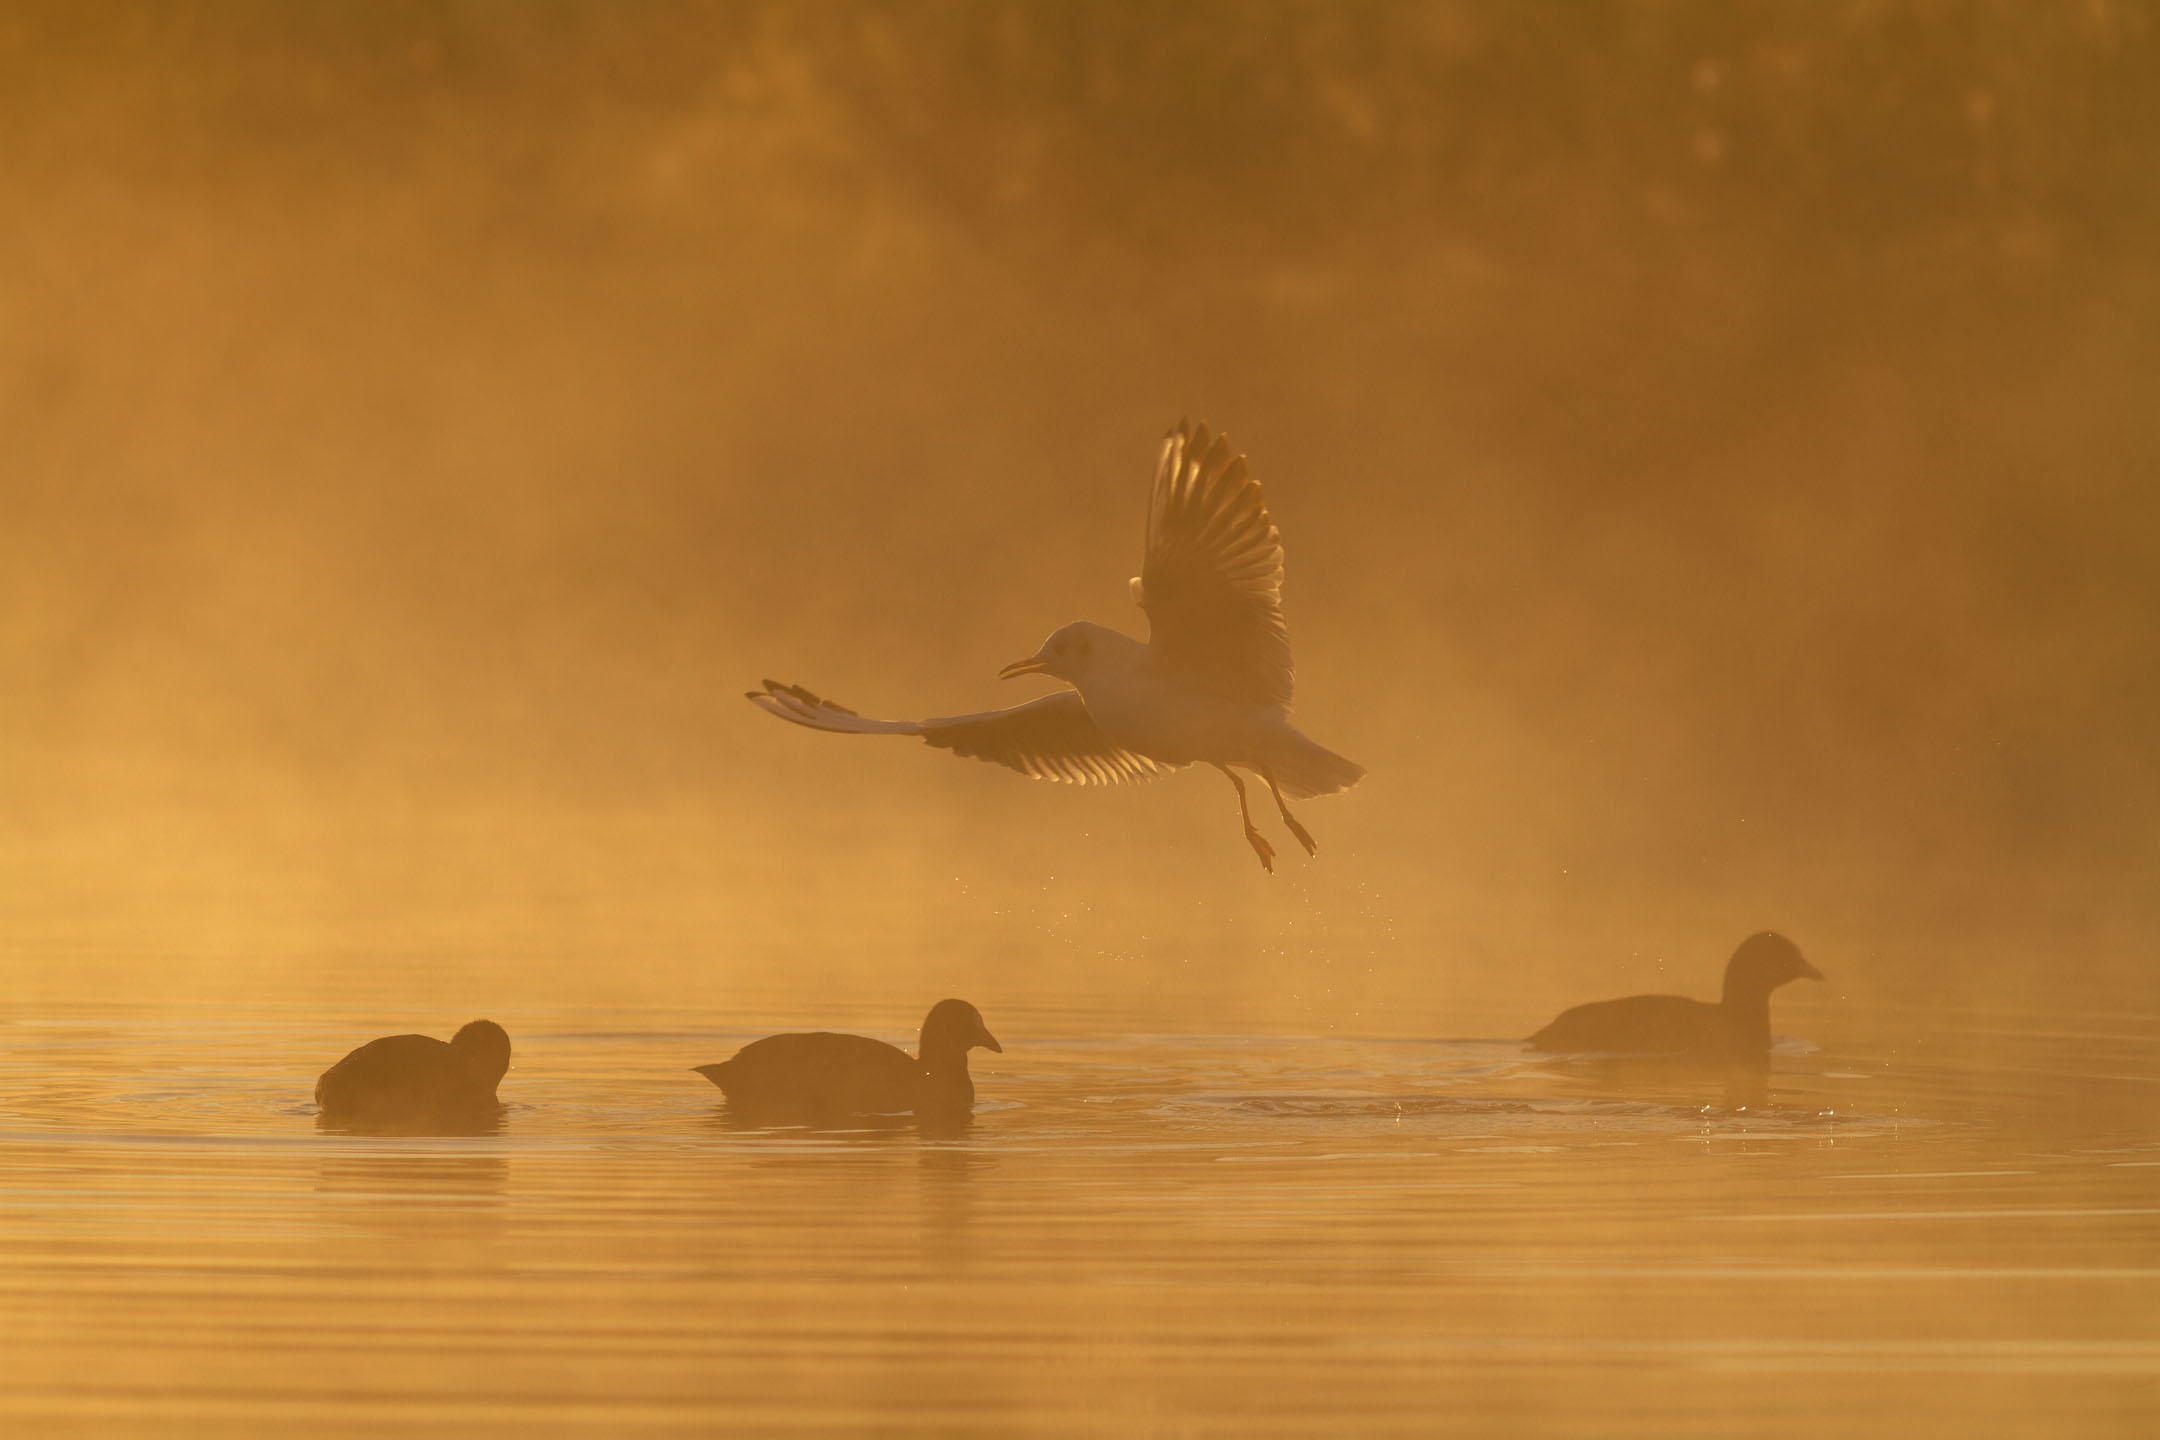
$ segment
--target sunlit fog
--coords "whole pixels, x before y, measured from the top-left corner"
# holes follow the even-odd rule
[[[791,1261],[813,1215],[886,1303],[927,1283],[809,1171],[715,1178],[783,1152],[719,1125],[704,1066],[773,1031],[856,1030],[909,1046],[941,997],[980,1006],[970,1139],[906,1141],[907,1254],[972,1279],[985,1330],[1064,1312],[1144,1420],[994,1358],[990,1433],[1237,1433],[1240,1362],[1157,1374],[1137,1291],[1097,1292],[1078,1257],[1134,1243],[1134,1284],[1183,1284],[1179,1324],[1245,1303],[1208,1288],[1257,1263],[1237,1236],[1302,1202],[1183,1170],[1209,1239],[1146,1230],[1065,1130],[1176,1091],[1159,1124],[1206,1145],[1293,1144],[1292,1164],[1450,1146],[1399,1132],[1420,1074],[1494,1102],[1445,1134],[1559,1148],[1638,1113],[1512,1107],[1658,1104],[1654,1145],[1767,1096],[1522,1069],[1516,1045],[1570,1005],[1649,992],[1714,1001],[1736,945],[1774,929],[1824,978],[1779,971],[1771,1062],[1806,1069],[1783,1109],[1970,1139],[1998,1120],[1969,1076],[2017,1061],[2075,1095],[2082,1023],[2016,1019],[2058,1011],[2140,1025],[2082,1104],[2148,1148],[2160,903],[2160,15],[2150,3],[1092,3],[42,3],[0,4],[0,1061],[37,1125],[92,1135],[134,1106],[151,1132],[305,1138],[317,1074],[368,1038],[500,1021],[517,1049],[461,1179],[367,1151],[262,1151],[262,1184],[348,1208],[434,1265],[576,1263],[632,1277],[669,1223],[556,1212],[480,1236],[432,1227],[472,1193],[521,1209],[649,1183],[573,1176],[560,1146],[696,1132],[697,1195],[772,1206],[752,1292],[700,1291],[697,1305],[820,1305]],[[1366,771],[1351,789],[1290,802],[1311,856],[1248,775],[1264,870],[1224,777],[1203,763],[1130,786],[1050,784],[912,739],[784,725],[744,697],[773,681],[881,720],[967,715],[1056,693],[1054,675],[999,676],[1073,620],[1148,639],[1133,593],[1164,436],[1202,422],[1245,458],[1280,534],[1297,729]],[[1552,1234],[1634,1255],[1624,1217],[1810,1210],[1721,1170],[1711,1183],[1616,1175],[1612,1214],[1513,1171],[1439,1233],[1327,1200],[1262,1253],[1331,1234],[1343,1286],[1288,1316],[1356,1315],[1371,1404],[1419,1413],[1391,1316],[1445,1312],[1485,1336],[1618,1324],[1620,1295],[1560,1287],[1551,1321],[1508,1290],[1397,1299],[1363,1264],[1494,1245],[1538,1275]],[[752,1426],[952,1422],[943,1371],[877,1370],[823,1412],[793,1350]],[[2122,1316],[2093,1433],[2131,1434],[2155,1414],[2151,1271],[2062,1312]],[[2056,1313],[2010,1289],[1889,1304],[1898,1344],[1932,1345],[1944,1313]],[[717,1424],[702,1401],[609,1371],[644,1410],[592,1412],[596,1428]],[[162,1413],[23,1399],[45,1381],[0,1359],[0,1413],[149,1424]],[[1848,1172],[2023,1173],[2025,1150],[1843,1160]],[[2062,1184],[2079,1213],[2151,1214],[2150,1167]],[[1960,1055],[1980,1069],[1847,1096],[1865,1056]],[[2052,1251],[2036,1267],[2107,1267],[2153,1243],[2149,1219]],[[244,1077],[220,1095],[95,1087],[205,1068]],[[1504,1433],[1539,1385],[1480,1393],[1464,1433]],[[1095,1186],[1129,1231],[1026,1209]],[[1337,1091],[1390,1097],[1338,1135],[1309,1107]],[[299,1231],[234,1273],[312,1274]],[[202,1426],[313,1416],[201,1401]],[[45,1264],[60,1239],[0,1228],[0,1250]],[[488,1370],[487,1394],[553,1395],[541,1378]],[[17,1329],[71,1335],[49,1295]],[[1687,1316],[1700,1276],[1643,1302]]]

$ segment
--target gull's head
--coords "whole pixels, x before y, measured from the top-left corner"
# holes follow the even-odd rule
[[[1034,655],[1006,666],[1000,672],[1001,679],[1030,674],[1045,674],[1075,684],[1100,666],[1109,654],[1136,643],[1127,637],[1096,624],[1082,621],[1066,625],[1052,634]]]

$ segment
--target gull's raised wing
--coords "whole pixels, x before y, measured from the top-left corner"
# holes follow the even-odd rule
[[[1150,617],[1150,648],[1183,666],[1221,693],[1258,704],[1289,705],[1293,686],[1292,660],[1280,603],[1283,560],[1280,536],[1265,507],[1260,486],[1251,478],[1245,457],[1233,453],[1225,436],[1181,423],[1164,441],[1151,496],[1142,575],[1133,581],[1134,596]]]
[[[800,687],[765,680],[763,690],[747,692],[747,698],[772,715],[807,727],[839,733],[920,735],[931,746],[1004,765],[1036,779],[1083,785],[1123,784],[1147,780],[1177,768],[1114,745],[1095,724],[1077,691],[1065,690],[1008,709],[915,721],[870,720]]]

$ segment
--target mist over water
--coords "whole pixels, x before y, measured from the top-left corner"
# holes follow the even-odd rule
[[[21,7],[10,21],[6,364],[10,869],[159,935],[188,930],[158,872],[203,901],[260,881],[317,892],[332,930],[448,867],[513,909],[557,900],[609,931],[686,914],[684,950],[745,930],[803,933],[789,898],[815,883],[824,925],[925,937],[954,895],[1118,904],[1089,940],[1240,925],[1265,946],[1295,913],[1377,907],[1401,946],[1358,958],[1409,980],[1442,968],[1423,947],[1603,969],[1639,952],[1719,954],[1745,929],[1775,922],[1875,971],[2012,988],[2034,944],[2064,973],[2146,984],[2156,851],[2156,342],[2151,15],[2134,5],[2064,16],[1878,11],[1744,19],[1699,6],[1562,15],[1531,7],[1036,12],[1030,9],[240,7],[217,13]],[[1072,617],[1141,628],[1127,597],[1155,437],[1182,412],[1211,419],[1249,453],[1285,535],[1303,725],[1375,777],[1316,813],[1322,859],[1270,888],[1249,872],[1217,787],[1185,777],[1130,793],[1076,796],[886,745],[779,734],[733,694],[769,672],[877,714],[944,714],[1018,699],[993,671]],[[666,881],[594,828],[676,823]]]
[[[1050,1153],[1128,1064],[1184,1097],[1103,1145],[1244,1145],[1254,1095],[1406,1092],[1395,1050],[1330,1051],[1350,1080],[1308,1084],[1268,1043],[1458,1037],[1443,1059],[1503,1100],[1631,1102],[1626,1083],[1524,1074],[1484,1052],[1579,1001],[1650,990],[1711,997],[1734,943],[1775,926],[1830,976],[1776,998],[1795,1115],[1838,1108],[1836,1078],[1923,1054],[1939,1066],[1867,1114],[2024,1127],[1933,1169],[2012,1169],[2049,1135],[2048,1103],[2088,1103],[2093,1147],[2149,1144],[2150,1025],[2160,994],[2160,18],[2151,6],[1309,4],[8,5],[0,34],[0,1022],[93,1027],[66,1064],[184,1066],[246,1033],[200,1106],[121,1085],[24,1100],[15,1123],[89,1134],[132,1109],[249,1146],[305,1134],[312,1074],[362,1038],[491,1016],[541,1039],[503,1088],[563,1086],[509,1116],[506,1142],[576,1148],[628,1115],[707,1116],[687,1068],[767,1030],[827,1025],[900,1038],[940,995],[972,998],[1002,1038],[1009,1142]],[[739,696],[768,675],[880,717],[961,714],[1042,693],[995,674],[1075,618],[1146,634],[1130,596],[1157,442],[1182,415],[1228,431],[1283,531],[1299,727],[1370,771],[1353,791],[1299,806],[1320,847],[1260,873],[1216,775],[1080,791],[893,741],[778,726]],[[1041,1158],[1003,1163],[1029,1243],[977,1251],[987,1275],[1031,1273],[1063,1231],[1026,1207],[1061,1187],[1144,1185]],[[586,1180],[522,1158],[561,1192],[481,1179],[591,1239],[622,1218],[574,1209]],[[1559,1161],[1525,1184],[1557,1228],[1591,1224]],[[2129,1169],[2065,1180],[2053,1199],[2139,1210]],[[2105,1033],[2114,1080],[2080,1090],[2075,1036]],[[2150,1353],[2137,1350],[2115,1411],[2150,1416]],[[1688,1215],[1683,1185],[1629,1171],[1654,1215]],[[1721,1094],[1658,1091],[1661,1137]],[[1212,1035],[1160,1062],[1087,1047]],[[2103,1306],[2149,1345],[2151,1288]],[[2150,1246],[2150,1222],[2119,1218],[2095,1248]],[[650,1161],[675,1181],[738,1141]],[[253,1203],[288,1217],[280,1158]],[[1562,1150],[1598,1127],[1568,1111]]]

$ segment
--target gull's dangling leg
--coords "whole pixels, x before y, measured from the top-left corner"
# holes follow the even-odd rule
[[[1227,766],[1217,763],[1217,767],[1231,781],[1237,793],[1246,837],[1258,855],[1265,870],[1272,873],[1274,851],[1271,845],[1251,823],[1244,781]]]
[[[1264,767],[1257,771],[1267,784],[1276,802],[1281,818],[1310,855],[1317,856],[1316,843],[1310,834],[1288,810],[1280,789],[1271,773]]]

